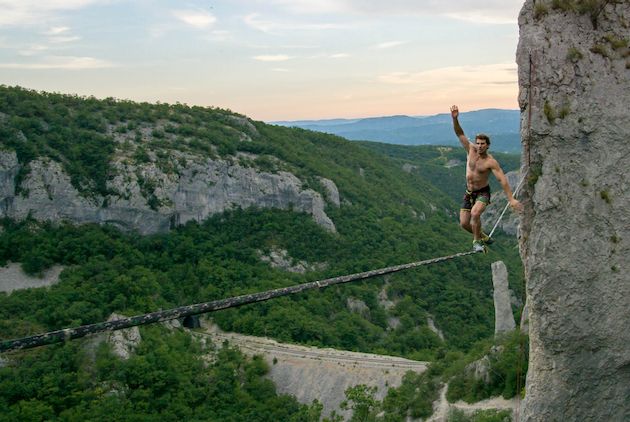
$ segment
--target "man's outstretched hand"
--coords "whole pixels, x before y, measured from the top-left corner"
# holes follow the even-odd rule
[[[459,113],[459,111],[457,105],[453,105],[450,109],[452,117],[453,118],[457,118]]]

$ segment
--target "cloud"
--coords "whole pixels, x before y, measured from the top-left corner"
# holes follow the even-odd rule
[[[344,10],[344,1],[330,0],[267,0],[269,3],[278,5],[293,13],[304,14],[315,14],[336,13]]]
[[[346,58],[351,56],[346,53],[334,53],[332,54],[320,54],[301,56],[291,56],[284,54],[259,55],[252,57],[254,60],[266,62],[281,62],[296,59],[320,60],[323,59],[341,59]],[[282,71],[286,71],[288,69],[281,68],[277,68],[272,70]]]
[[[116,67],[113,63],[103,60],[90,57],[62,56],[48,56],[43,61],[35,63],[0,63],[0,68],[5,69],[45,70],[55,69],[74,70],[85,70]]]
[[[109,2],[106,0],[47,0],[43,1],[39,0],[0,0],[0,26],[45,24],[57,11],[79,9],[92,4]]]
[[[407,41],[391,41],[389,42],[383,42],[372,46],[372,48],[379,49],[386,49],[395,47],[407,43]]]
[[[448,2],[441,0],[390,0],[386,2],[381,0],[266,0],[292,13],[305,14],[327,14],[350,13],[380,16],[385,15],[440,15],[462,20],[472,21],[480,23],[516,23],[519,12],[523,4],[523,0],[461,0]]]
[[[49,42],[54,43],[67,43],[80,40],[82,38],[78,36],[65,36],[59,37],[61,36],[54,36],[56,37],[51,37],[49,38]]]
[[[333,53],[331,54],[327,53],[323,53],[321,54],[310,55],[308,56],[303,56],[303,58],[308,59],[314,60],[323,59],[341,59],[350,57],[350,54],[346,53]]]
[[[208,42],[217,43],[222,43],[234,39],[234,35],[232,32],[225,30],[212,30],[203,35],[201,38],[202,39]]]
[[[488,84],[493,85],[516,85],[518,82],[517,78],[513,80],[499,81],[491,81],[487,82]]]
[[[54,26],[41,33],[47,36],[47,42],[56,44],[67,43],[80,40],[81,38],[80,36],[72,35],[70,34],[71,28],[67,26]]]
[[[52,27],[48,30],[44,32],[45,35],[56,36],[66,32],[70,32],[70,28],[66,26],[61,26],[57,27]]]
[[[441,68],[418,72],[393,72],[381,75],[377,78],[382,82],[390,84],[411,84],[417,86],[418,88],[439,86],[446,87],[453,85],[465,85],[476,86],[488,84],[499,85],[503,84],[516,83],[516,79],[517,69],[513,64],[503,63],[493,64],[471,66],[454,66]]]
[[[280,48],[285,49],[308,50],[310,50],[320,48],[320,46],[315,44],[285,44],[283,45],[279,45]],[[269,47],[264,47],[267,48]]]
[[[257,30],[268,33],[273,31],[276,25],[271,22],[259,19],[260,14],[254,13],[248,15],[243,18],[243,21],[249,26]]]
[[[277,55],[263,55],[255,56],[252,58],[259,61],[272,62],[288,61],[291,57],[286,55],[279,54]]]
[[[316,31],[334,29],[348,28],[348,25],[344,25],[327,23],[305,23],[297,24],[293,22],[289,23],[283,22],[266,20],[262,19],[260,14],[256,13],[251,13],[253,14],[246,15],[243,19],[246,25],[250,26],[250,27],[265,33],[276,33],[286,31]]]
[[[494,63],[494,64],[459,66],[451,66],[417,72],[392,72],[380,76],[379,79],[384,82],[397,84],[406,83],[416,83],[429,84],[434,82],[434,80],[448,80],[447,84],[457,80],[470,81],[479,81],[486,80],[504,81],[508,78],[513,79],[518,69],[511,63]]]
[[[45,45],[37,44],[35,45],[31,45],[25,49],[19,51],[18,55],[19,54],[22,56],[32,56],[49,49],[49,47]]]
[[[203,29],[208,27],[214,24],[217,20],[215,16],[208,12],[201,10],[178,10],[171,12],[175,17],[181,21],[189,25],[198,29]]]

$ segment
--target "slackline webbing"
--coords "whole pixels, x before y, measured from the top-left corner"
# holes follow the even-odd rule
[[[179,307],[121,319],[69,328],[12,340],[0,341],[0,353],[12,350],[33,348],[79,338],[99,332],[117,330],[196,315],[263,301],[300,292],[358,280],[362,280],[426,265],[437,263],[464,256],[475,254],[482,251],[469,251],[447,256],[358,273],[304,283],[298,285],[208,302]]]
[[[53,331],[33,336],[9,340],[0,340],[0,352],[38,347],[75,339],[99,332],[119,330],[136,326],[171,320],[199,314],[207,313],[252,303],[261,302],[271,299],[301,292],[306,290],[323,288],[328,286],[366,279],[445,261],[482,252],[473,250],[451,255],[358,273],[330,278],[272,290],[190,305],[120,319]],[[507,209],[508,203],[498,219],[490,235],[491,236]],[[524,175],[514,193],[515,197],[525,176]]]

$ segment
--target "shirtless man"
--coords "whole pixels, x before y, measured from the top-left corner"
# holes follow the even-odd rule
[[[450,108],[453,121],[454,130],[467,154],[466,177],[466,189],[460,214],[460,226],[473,234],[473,251],[486,251],[485,245],[492,240],[481,229],[481,215],[490,201],[489,173],[492,172],[501,185],[512,208],[516,211],[522,211],[522,204],[514,198],[506,177],[497,161],[488,152],[490,140],[486,134],[478,134],[475,139],[475,144],[471,143],[464,133],[458,121],[459,112],[458,106],[454,105]]]

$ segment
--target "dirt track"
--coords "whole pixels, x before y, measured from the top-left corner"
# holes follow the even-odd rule
[[[427,367],[427,362],[415,361],[398,357],[355,352],[346,351],[329,348],[319,348],[283,343],[279,343],[274,340],[262,337],[249,336],[235,333],[225,333],[210,329],[203,334],[211,337],[214,343],[220,344],[227,340],[229,344],[236,345],[248,354],[273,354],[277,356],[315,360],[320,361],[335,362],[377,368],[396,368],[423,372]]]

